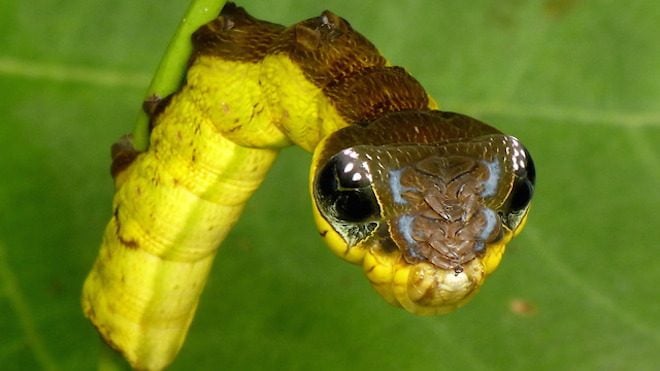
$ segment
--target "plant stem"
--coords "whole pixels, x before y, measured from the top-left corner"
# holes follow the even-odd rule
[[[174,92],[180,87],[186,72],[188,60],[192,51],[190,37],[193,32],[216,17],[224,5],[225,0],[192,0],[188,9],[173,37],[164,55],[147,91],[146,100],[154,97],[163,98]],[[139,151],[147,150],[149,143],[149,116],[141,109],[133,133],[133,146]]]

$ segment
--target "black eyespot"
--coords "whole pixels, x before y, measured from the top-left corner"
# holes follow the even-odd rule
[[[513,187],[510,197],[510,201],[509,208],[510,212],[518,212],[523,211],[527,207],[531,200],[533,193],[533,184],[529,179],[525,178],[517,180]]]
[[[354,191],[345,191],[340,193],[337,197],[335,204],[335,209],[337,217],[346,221],[353,222],[357,222],[365,220],[370,216],[378,212],[377,206],[372,198],[373,193],[362,190],[356,190]]]
[[[371,175],[365,162],[359,159],[357,154],[351,150],[347,149],[332,157],[318,174],[315,183],[315,194],[318,207],[326,216],[339,221],[352,222],[361,222],[379,214],[380,210],[371,186]]]
[[[536,176],[535,165],[529,152],[521,145],[520,151],[516,153],[514,160],[516,168],[516,177],[510,194],[508,200],[504,215],[504,221],[510,229],[515,230],[521,222],[532,199],[534,191]]]

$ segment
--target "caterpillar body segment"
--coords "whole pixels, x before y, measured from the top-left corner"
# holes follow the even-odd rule
[[[372,286],[389,302],[419,315],[449,313],[469,300],[498,265],[507,243],[524,225],[534,184],[533,164],[528,153],[516,139],[467,116],[440,111],[421,85],[402,68],[390,66],[374,46],[341,18],[328,11],[288,28],[254,18],[229,2],[218,17],[192,35],[194,49],[185,83],[176,94],[146,108],[153,115],[149,150],[141,153],[133,152],[127,140],[113,149],[113,174],[116,186],[112,218],[106,229],[101,250],[83,289],[83,309],[105,340],[137,369],[162,369],[172,362],[184,341],[217,248],[237,220],[247,200],[259,186],[281,148],[294,144],[314,153],[310,174],[310,191],[314,202],[313,213],[320,232],[334,253],[352,263],[361,264]]]
[[[192,78],[154,123],[149,150],[138,155],[130,166],[116,178],[117,189],[113,202],[113,217],[107,227],[99,256],[84,286],[83,305],[85,312],[109,344],[122,352],[135,368],[160,369],[169,364],[183,342],[218,246],[238,218],[247,199],[257,189],[277,154],[277,149],[260,149],[241,146],[218,134],[218,129],[207,113],[212,109],[203,102],[209,91]]]

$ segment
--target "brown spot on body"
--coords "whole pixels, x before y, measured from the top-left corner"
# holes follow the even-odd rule
[[[227,60],[242,61],[256,63],[265,57],[270,51],[275,40],[285,28],[283,26],[257,19],[251,16],[242,8],[230,2],[225,5],[219,17],[203,26],[193,33],[192,38],[194,49],[191,59],[191,64],[199,55],[212,55],[221,57]]]
[[[135,149],[132,143],[131,135],[124,135],[115,143],[111,147],[111,156],[112,160],[110,172],[113,178],[116,179],[119,174],[130,166],[140,153],[140,152]]]
[[[119,233],[117,236],[119,241],[124,247],[135,250],[136,249],[138,249],[140,247],[138,242],[134,240],[128,239],[124,239]]]
[[[228,133],[233,133],[241,129],[242,127],[242,125],[238,125],[233,127],[228,130]]]
[[[121,232],[121,224],[119,216],[119,206],[116,206],[113,212],[113,217],[116,226],[115,233],[119,242],[125,247],[131,249],[137,249],[140,247],[138,242],[136,240],[124,238]]]
[[[143,110],[149,117],[149,130],[151,131],[157,124],[157,119],[159,115],[163,112],[170,103],[175,94],[171,94],[163,98],[153,95],[148,98],[144,101],[142,106]]]
[[[387,113],[406,110],[427,110],[429,103],[428,97],[423,87],[401,67],[384,67],[364,70],[356,74],[334,82],[326,87],[324,91],[334,104],[339,113],[349,122],[371,122]]]
[[[373,44],[362,35],[354,30],[347,21],[326,10],[320,17],[316,17],[300,22],[286,30],[273,48],[275,52],[282,52],[287,54],[301,69],[307,78],[320,88],[324,88],[331,84],[336,84],[346,78],[363,73],[371,69],[385,67],[386,61]]]

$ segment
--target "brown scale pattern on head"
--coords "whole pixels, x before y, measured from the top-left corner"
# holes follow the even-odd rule
[[[387,146],[392,144],[439,145],[450,142],[458,142],[467,141],[475,137],[502,134],[498,130],[475,119],[458,113],[437,111],[413,110],[388,113],[364,126],[353,126],[336,132],[325,142],[320,158],[327,159],[342,149],[359,145]]]
[[[445,269],[453,269],[458,272],[462,271],[462,265],[470,261],[485,251],[485,244],[499,238],[501,231],[499,222],[489,227],[488,215],[496,219],[495,214],[485,206],[482,197],[483,185],[489,174],[488,169],[476,161],[467,157],[449,157],[431,156],[403,169],[400,180],[402,189],[408,190],[401,194],[407,205],[404,218],[408,218],[408,225],[402,225],[402,217],[390,221],[390,234],[399,246],[406,246],[403,250],[405,259],[411,263],[426,261]],[[488,235],[483,236],[485,229]]]

